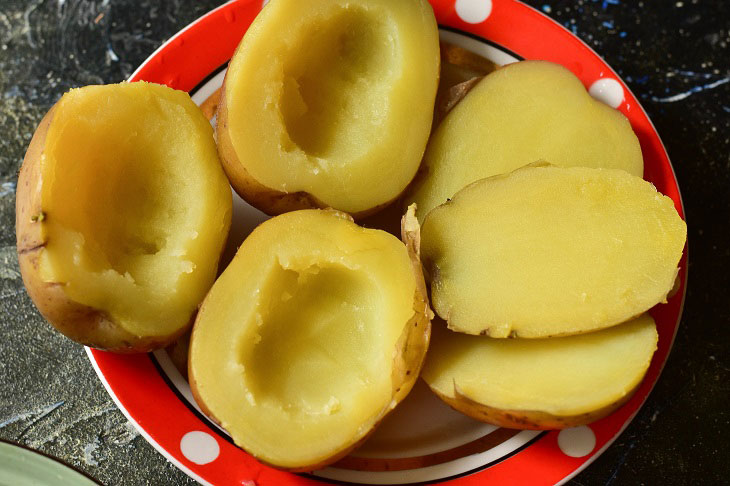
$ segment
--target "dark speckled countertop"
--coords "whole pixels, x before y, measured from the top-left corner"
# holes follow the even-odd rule
[[[730,247],[728,243],[730,210],[730,19],[725,1],[673,1],[581,0],[574,1],[527,2],[560,22],[589,44],[615,68],[642,102],[666,145],[682,190],[689,228],[690,268],[686,305],[676,341],[664,371],[648,401],[623,435],[592,465],[569,484],[728,484],[730,473],[730,411]],[[82,348],[52,331],[36,311],[21,284],[15,251],[14,213],[17,172],[34,129],[47,109],[71,86],[122,81],[169,36],[221,2],[197,0],[134,1],[130,0],[0,0],[0,310],[0,439],[16,441],[65,460],[107,485],[194,484],[145,442],[114,405],[94,373]]]

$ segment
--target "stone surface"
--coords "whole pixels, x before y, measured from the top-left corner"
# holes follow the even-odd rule
[[[690,263],[687,301],[675,345],[661,377],[643,409],[614,445],[568,484],[722,484],[730,474],[730,457],[725,446],[730,429],[730,415],[727,404],[730,393],[730,310],[726,293],[730,287],[730,250],[727,221],[730,214],[730,56],[730,20],[723,1],[633,2],[625,0],[528,2],[583,38],[615,68],[642,102],[663,139],[680,182],[689,225]],[[168,37],[220,2],[195,0],[136,1],[130,0],[0,0],[0,259],[0,438],[19,442],[64,459],[107,485],[194,484],[141,438],[114,405],[94,373],[81,347],[54,333],[37,312],[22,287],[15,254],[14,207],[16,174],[33,131],[45,111],[71,86],[122,81]]]

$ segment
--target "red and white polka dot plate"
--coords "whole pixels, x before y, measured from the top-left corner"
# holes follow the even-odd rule
[[[155,448],[190,476],[203,484],[250,486],[337,484],[380,484],[447,483],[451,485],[552,484],[565,482],[588,465],[615,440],[640,408],[657,379],[670,351],[681,313],[687,277],[687,252],[680,262],[680,290],[666,303],[651,310],[659,329],[659,344],[646,378],[633,398],[615,413],[591,425],[560,431],[540,432],[503,429],[473,421],[451,410],[419,383],[405,402],[389,417],[363,447],[331,467],[308,474],[291,474],[265,466],[234,445],[228,436],[202,414],[193,400],[188,385],[165,352],[128,356],[88,350],[90,360],[116,404]],[[502,64],[521,59],[543,59],[563,64],[581,79],[592,96],[620,110],[628,117],[641,143],[645,164],[645,178],[674,200],[678,212],[684,215],[677,181],[659,136],[635,97],[613,71],[595,52],[558,24],[534,9],[513,0],[431,0],[444,39]],[[188,91],[199,105],[211,98],[222,83],[226,65],[240,39],[264,3],[260,0],[237,0],[221,6],[191,24],[158,49],[131,77],[131,81],[148,80]],[[265,216],[234,195],[234,222],[229,246],[232,250]]]

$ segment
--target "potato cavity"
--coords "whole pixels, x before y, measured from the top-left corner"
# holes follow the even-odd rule
[[[456,409],[476,419],[505,427],[542,429],[570,427],[591,422],[607,415],[628,400],[646,373],[657,344],[657,333],[653,319],[647,314],[630,322],[594,333],[551,339],[497,339],[452,332],[441,326],[434,326],[434,338],[422,376],[435,393]]]
[[[374,370],[366,371],[373,365],[382,365],[380,327],[376,321],[386,309],[381,309],[379,299],[371,297],[378,292],[368,275],[338,263],[320,262],[313,259],[308,262],[297,262],[299,266],[284,267],[277,261],[268,269],[269,275],[261,290],[258,309],[253,316],[254,325],[249,328],[254,333],[246,336],[241,344],[240,357],[252,401],[273,406],[281,406],[292,414],[305,416],[330,415],[337,412],[342,405],[338,396],[353,383],[366,383]]]
[[[184,327],[214,279],[219,255],[230,224],[231,195],[217,157],[211,127],[186,94],[158,85],[142,83],[125,83],[119,85],[95,86],[69,91],[55,107],[42,158],[42,204],[47,242],[41,261],[41,276],[45,282],[62,283],[65,293],[73,301],[104,312],[114,322],[134,336],[164,336]]]
[[[360,0],[356,2],[337,0],[277,0],[264,8],[245,35],[229,66],[225,81],[223,99],[218,115],[218,139],[226,170],[235,189],[252,204],[271,214],[308,206],[332,207],[355,214],[371,210],[396,198],[411,180],[419,165],[429,133],[438,78],[439,56],[437,27],[430,6],[423,0]],[[288,195],[292,198],[282,206],[276,204]]]
[[[485,179],[464,188],[450,202],[431,211],[424,222],[422,239],[424,264],[430,277],[434,308],[453,330],[496,337],[544,337],[582,333],[618,324],[643,312],[664,300],[673,286],[686,237],[686,226],[675,210],[672,200],[658,193],[650,183],[620,170],[560,167],[525,167],[508,175]]]
[[[357,444],[411,388],[424,357],[429,333],[425,310],[416,304],[425,302],[420,275],[414,271],[407,249],[400,241],[385,232],[357,227],[345,214],[329,210],[302,210],[281,215],[260,225],[244,242],[231,264],[216,282],[200,310],[191,339],[189,374],[196,399],[205,411],[222,424],[237,444],[263,461],[289,469],[307,469],[332,461]]]
[[[332,159],[336,164],[361,156],[378,138],[378,126],[383,124],[388,107],[381,96],[392,76],[389,67],[396,62],[397,53],[392,45],[384,41],[395,34],[391,19],[377,17],[361,8],[348,9],[342,8],[330,12],[328,17],[303,26],[299,37],[307,42],[307,49],[296,56],[290,55],[283,62],[283,83],[279,107],[283,118],[282,149],[286,152],[299,150],[310,156],[307,161],[316,164],[318,159]]]

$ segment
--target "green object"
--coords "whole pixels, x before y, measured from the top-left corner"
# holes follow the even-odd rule
[[[0,486],[99,486],[99,484],[68,466],[52,458],[23,447],[0,441]]]

